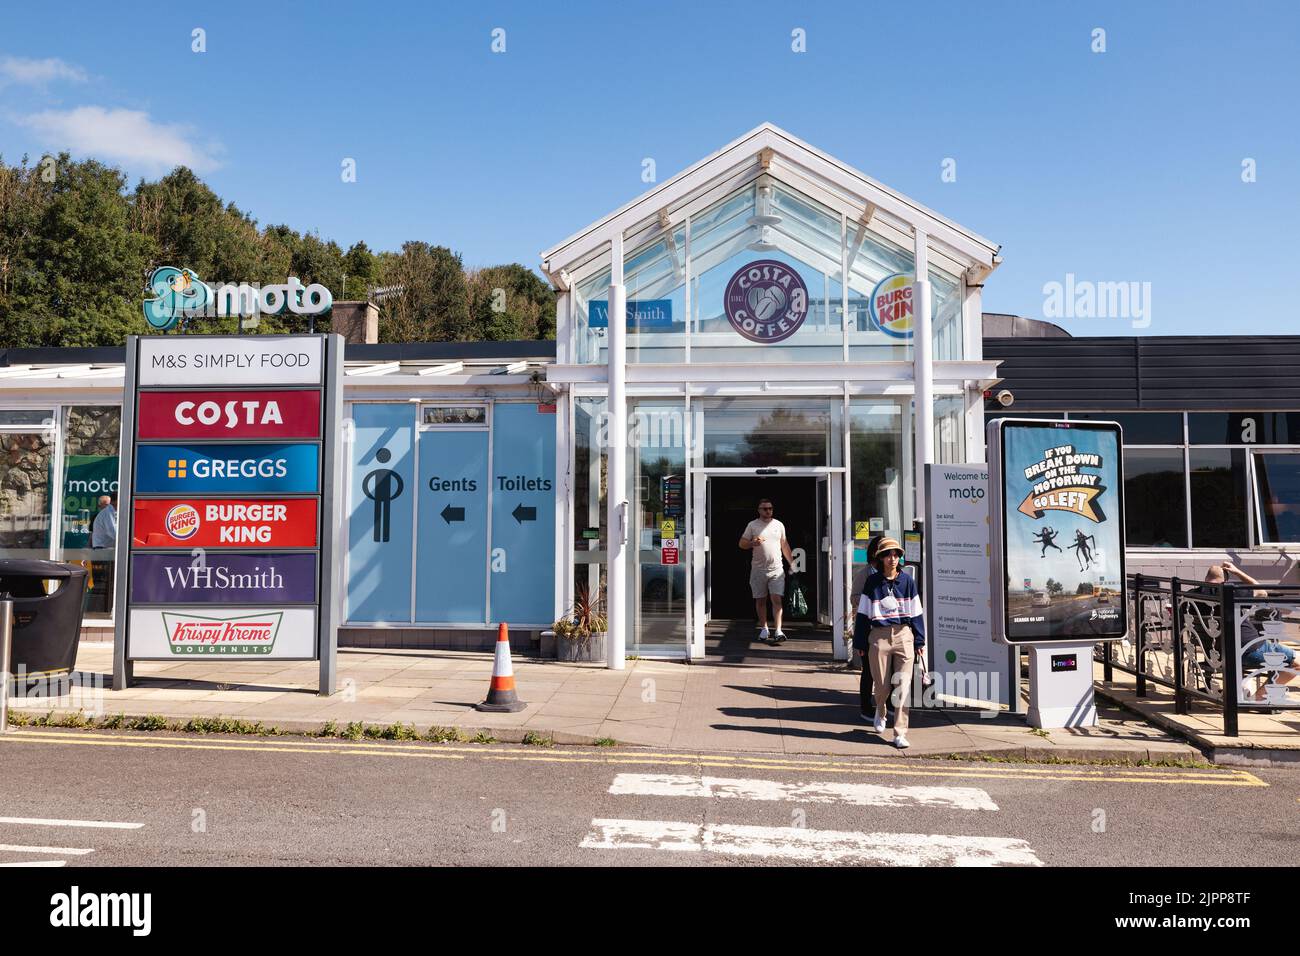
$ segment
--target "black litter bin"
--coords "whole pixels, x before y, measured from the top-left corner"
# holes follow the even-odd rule
[[[57,696],[67,693],[76,657],[88,572],[83,566],[31,559],[0,559],[0,595],[7,595],[13,602],[13,618],[11,666],[14,693],[25,696],[46,694]]]

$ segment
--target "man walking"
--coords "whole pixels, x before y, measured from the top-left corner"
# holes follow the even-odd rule
[[[779,644],[787,640],[782,630],[783,601],[785,580],[782,556],[788,561],[794,561],[784,525],[774,518],[774,508],[771,500],[764,498],[758,504],[758,517],[748,524],[739,543],[740,549],[752,551],[750,583],[761,629],[758,638],[761,642]],[[775,629],[774,637],[769,632],[767,606],[769,596],[772,604]]]

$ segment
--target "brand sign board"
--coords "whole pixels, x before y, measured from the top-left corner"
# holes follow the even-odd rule
[[[318,503],[316,498],[249,499],[193,498],[135,499],[133,509],[132,546],[138,548],[315,548],[318,543]]]
[[[319,446],[314,443],[260,443],[256,444],[162,444],[137,446],[135,489],[137,493],[198,493],[225,494],[314,493],[319,490],[320,469]]]
[[[730,279],[724,291],[724,312],[733,329],[749,341],[765,344],[781,342],[795,334],[802,325],[808,314],[808,290],[802,278],[795,268],[777,260],[761,259],[742,266]]]
[[[988,514],[988,466],[982,463],[926,465],[926,495],[927,511],[924,539],[927,623],[931,652],[928,663],[936,678],[936,692],[947,700],[1005,706],[1018,699],[1018,653],[994,639],[991,614],[990,536]]]
[[[229,390],[225,391],[158,391],[141,393],[137,411],[139,440],[176,439],[283,439],[287,438],[316,439],[321,435],[321,393],[315,389],[268,391]]]
[[[151,660],[185,658],[214,660],[247,658],[312,659],[316,654],[317,610],[313,607],[220,608],[176,605],[168,607],[132,607],[128,615],[132,658],[139,660]]]
[[[672,299],[660,300],[627,300],[625,308],[627,327],[631,331],[672,330]],[[608,302],[589,302],[588,311],[588,327],[592,329],[601,329],[608,328]]]
[[[900,339],[909,339],[913,336],[915,307],[914,300],[915,279],[909,273],[895,273],[884,278],[874,287],[869,300],[869,314],[874,327],[888,336]]]
[[[195,557],[188,553],[142,553],[132,554],[130,581],[131,601],[136,604],[157,603],[202,603],[247,604],[253,603],[298,604],[315,602],[317,594],[317,560],[314,552],[239,554],[217,552]]]
[[[284,284],[221,283],[214,288],[201,280],[192,269],[161,265],[152,272],[148,282],[151,295],[143,300],[143,314],[150,327],[160,330],[170,329],[182,319],[197,316],[253,316],[288,312],[300,315],[320,315],[332,309],[332,294],[325,285],[317,283],[305,285],[296,277],[290,276]]]
[[[340,610],[336,588],[340,520],[332,498],[342,476],[334,448],[342,429],[342,339],[334,335],[133,337],[128,340],[128,406],[124,408],[123,509],[131,520],[118,536],[118,621],[114,657],[114,686],[130,686],[132,660],[187,658],[218,661],[245,658],[320,659],[321,692],[332,693],[336,682],[335,651]]]
[[[249,335],[232,337],[174,336],[140,338],[137,377],[139,386],[261,386],[322,385],[324,365],[323,338],[307,336],[267,336]]]
[[[1121,428],[1113,422],[997,419],[988,423],[994,563],[998,575],[993,593],[995,635],[1009,643],[1071,643],[1122,638],[1128,629],[1124,563],[1124,512]]]

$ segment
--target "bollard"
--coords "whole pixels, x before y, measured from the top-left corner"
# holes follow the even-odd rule
[[[11,678],[13,603],[6,593],[0,601],[0,735],[8,731],[8,716],[9,690]]]

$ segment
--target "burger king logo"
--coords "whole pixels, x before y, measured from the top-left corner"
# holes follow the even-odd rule
[[[179,504],[172,507],[165,517],[165,526],[169,534],[177,540],[186,540],[198,532],[200,524],[199,510],[188,504]]]
[[[763,344],[780,342],[792,336],[804,322],[808,308],[808,291],[801,275],[780,261],[763,259],[751,262],[736,272],[729,281],[724,294],[725,313],[732,327],[746,339]]]
[[[871,294],[869,304],[870,315],[874,327],[889,336],[900,339],[910,339],[913,334],[914,323],[913,278],[909,273],[895,273],[884,278],[876,285]]]

